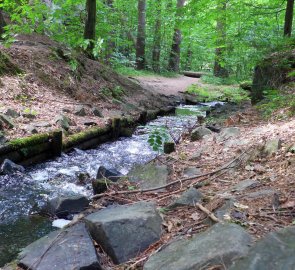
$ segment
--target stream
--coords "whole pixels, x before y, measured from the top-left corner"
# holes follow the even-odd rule
[[[178,141],[181,135],[194,127],[197,123],[197,115],[206,116],[206,111],[222,103],[218,102],[213,102],[190,106],[186,105],[177,107],[175,116],[167,116],[161,117],[149,123],[144,127],[138,127],[132,137],[128,138],[121,138],[116,141],[103,144],[94,149],[84,151],[77,149],[68,154],[63,154],[58,158],[27,168],[24,174],[19,174],[0,176],[0,267],[13,260],[22,248],[53,230],[52,221],[46,218],[30,214],[38,212],[48,199],[61,195],[82,194],[88,196],[92,196],[92,190],[91,183],[82,186],[77,183],[78,175],[82,173],[88,173],[91,177],[95,177],[98,169],[102,165],[109,169],[115,169],[126,175],[135,164],[144,164],[155,158],[159,153],[152,150],[147,141],[148,137],[148,133],[151,128],[159,126],[166,126],[174,140]]]

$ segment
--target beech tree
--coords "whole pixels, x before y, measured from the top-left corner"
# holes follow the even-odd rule
[[[86,18],[84,32],[84,39],[86,39],[91,40],[90,45],[91,43],[90,47],[94,47],[93,42],[95,39],[96,35],[95,31],[96,27],[96,0],[86,0]]]
[[[287,0],[287,5],[285,15],[284,33],[284,36],[286,36],[290,37],[292,32],[293,15],[294,11],[294,0]]]
[[[136,52],[136,66],[138,70],[141,70],[145,68],[145,45],[146,25],[146,0],[138,0],[138,28],[137,33]]]

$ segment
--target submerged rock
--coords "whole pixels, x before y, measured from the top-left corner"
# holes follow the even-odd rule
[[[126,205],[109,207],[92,214],[86,217],[85,220],[91,234],[95,241],[103,247],[103,248],[116,264],[124,262],[136,256],[141,252],[148,248],[151,244],[159,240],[161,236],[162,219],[157,211],[154,203],[146,202],[141,202],[131,205]]]
[[[189,239],[182,239],[172,243],[161,251],[151,256],[144,266],[144,270],[186,270],[207,269],[212,266],[219,265],[223,265],[224,267],[228,267],[232,264],[233,260],[245,255],[248,251],[252,240],[251,236],[243,229],[239,226],[234,224],[215,224],[213,227],[206,231],[196,235]]]
[[[60,218],[64,218],[71,214],[76,214],[83,211],[84,210],[89,206],[89,201],[85,196],[79,195],[75,195],[73,196],[56,197],[56,198],[50,200],[47,204],[44,210],[46,212],[52,215],[54,215]]]
[[[96,179],[101,179],[106,178],[110,180],[115,182],[119,180],[119,178],[123,176],[120,172],[115,169],[108,169],[103,166],[100,166],[98,169],[96,177]]]
[[[149,188],[155,188],[167,184],[168,177],[169,173],[168,168],[166,165],[158,165],[151,163],[147,163],[149,164],[135,166],[129,173],[128,176],[130,182],[134,182],[139,183],[139,184],[142,189]]]
[[[2,164],[0,168],[0,175],[3,174],[3,175],[12,174],[18,172],[24,172],[25,170],[23,166],[15,164],[15,163],[8,159],[5,159]]]
[[[291,270],[295,269],[295,226],[290,226],[292,227],[285,228],[277,232],[273,232],[268,234],[265,238],[256,243],[247,255],[243,258],[234,262],[233,266],[229,270]]]
[[[58,231],[53,232],[28,246],[19,254],[19,265],[25,269],[38,270],[51,270],[55,269],[62,270],[100,270],[102,269],[99,263],[99,259],[92,241],[84,224],[78,224],[73,227]]]
[[[205,127],[201,126],[202,127],[199,127],[193,130],[191,134],[191,139],[192,141],[201,140],[204,136],[212,134],[212,131],[209,129]]]

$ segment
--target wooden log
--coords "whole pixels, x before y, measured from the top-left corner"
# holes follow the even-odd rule
[[[208,75],[208,73],[202,72],[184,71],[183,74],[184,76],[196,78],[200,78],[205,75]]]

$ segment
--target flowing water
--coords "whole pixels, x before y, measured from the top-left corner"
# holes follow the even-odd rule
[[[91,184],[81,185],[77,184],[77,178],[80,173],[88,173],[91,177],[95,177],[98,167],[102,165],[110,169],[116,169],[126,175],[135,164],[144,164],[156,157],[158,153],[153,151],[147,142],[148,132],[152,127],[162,126],[166,126],[174,140],[178,141],[181,135],[194,127],[197,123],[197,119],[196,115],[201,115],[206,116],[206,111],[209,107],[213,107],[217,103],[210,103],[197,106],[179,106],[176,111],[178,115],[161,117],[156,120],[150,122],[147,126],[137,128],[133,136],[129,138],[120,138],[119,140],[101,145],[95,149],[84,151],[77,149],[68,154],[64,154],[60,157],[55,159],[26,169],[25,174],[19,174],[0,176],[0,267],[6,263],[14,259],[19,250],[52,230],[51,221],[45,218],[30,215],[30,213],[38,211],[47,200],[58,195],[79,194],[90,196],[92,192]]]

